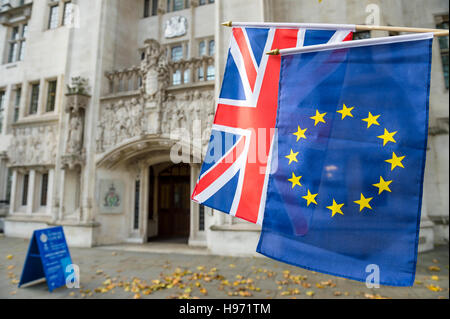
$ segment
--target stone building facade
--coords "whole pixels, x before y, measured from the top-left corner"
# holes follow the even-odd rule
[[[63,224],[70,245],[86,247],[122,243],[151,244],[156,241],[182,239],[189,245],[204,247],[217,254],[253,254],[259,235],[259,227],[193,203],[189,197],[199,173],[202,155],[207,144],[227,52],[230,30],[219,25],[224,20],[254,21],[345,23],[364,24],[371,11],[379,9],[380,24],[423,27],[448,27],[448,3],[444,1],[401,1],[373,0],[369,1],[219,0],[24,0],[2,0],[0,15],[0,225],[7,236],[28,238],[34,229]],[[421,233],[421,250],[431,249],[435,243],[448,241],[448,38],[433,43],[433,54],[429,143]],[[387,36],[382,32],[365,32],[356,37]]]

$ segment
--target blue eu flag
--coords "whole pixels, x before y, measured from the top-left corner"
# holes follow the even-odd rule
[[[271,258],[311,270],[361,281],[365,281],[376,269],[380,284],[396,286],[413,286],[415,274],[428,126],[428,100],[429,96],[432,38],[418,40],[370,44],[335,50],[326,50],[282,56],[277,129],[278,146],[271,163],[278,162],[278,168],[269,177],[263,227],[257,251]]]

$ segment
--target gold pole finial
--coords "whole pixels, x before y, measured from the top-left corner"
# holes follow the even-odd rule
[[[278,55],[280,54],[280,50],[279,49],[276,49],[269,51],[265,54],[270,55]]]
[[[232,21],[227,21],[225,22],[222,23],[223,26],[232,27]]]

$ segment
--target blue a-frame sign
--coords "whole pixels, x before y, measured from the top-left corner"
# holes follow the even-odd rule
[[[40,279],[45,278],[50,292],[57,288],[66,285],[66,278],[72,274],[71,267],[66,267],[72,264],[71,258],[64,234],[62,226],[55,227],[44,229],[34,231],[30,242],[19,284],[19,288],[23,285]]]

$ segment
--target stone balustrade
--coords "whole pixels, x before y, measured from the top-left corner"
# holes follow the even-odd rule
[[[205,56],[198,58],[193,58],[186,60],[172,61],[168,63],[170,74],[170,86],[185,85],[189,85],[195,83],[206,81],[210,81],[214,80],[215,76],[214,62],[214,58],[210,56]]]
[[[133,67],[127,69],[114,71],[105,73],[106,78],[109,80],[109,85],[108,94],[117,94],[123,92],[127,92],[139,90],[142,84],[142,73],[140,67],[133,66]]]
[[[205,56],[198,58],[192,58],[188,60],[170,61],[166,63],[169,71],[170,86],[176,86],[181,85],[188,86],[195,83],[213,81],[215,77],[214,58],[210,56]],[[118,94],[126,92],[136,91],[141,88],[143,81],[143,75],[142,68],[133,66],[133,67],[127,69],[114,71],[105,73],[106,78],[109,80],[109,87],[106,94]]]

